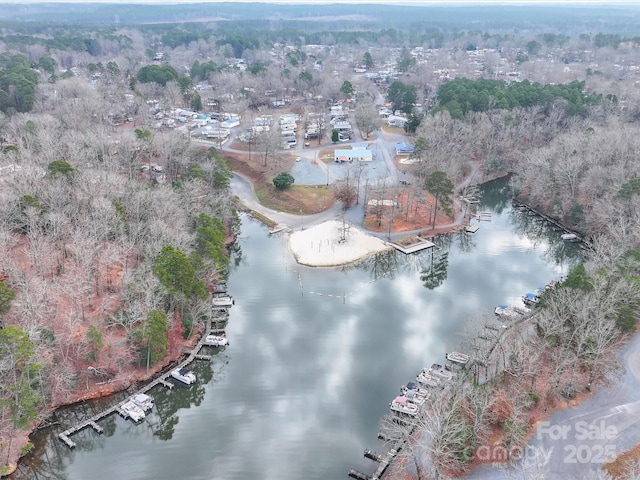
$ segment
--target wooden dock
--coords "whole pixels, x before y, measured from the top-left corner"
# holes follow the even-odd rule
[[[102,434],[104,431],[102,427],[96,423],[98,421],[110,415],[119,409],[120,403],[102,412],[79,424],[58,434],[58,438],[64,442],[69,448],[73,448],[77,445],[69,437],[83,429],[89,427],[93,428],[97,433]]]
[[[392,447],[383,454],[378,453],[368,449],[364,449],[364,457],[379,463],[374,473],[370,476],[351,468],[348,472],[348,476],[357,480],[380,480],[383,476],[393,460],[413,435],[418,425],[413,422],[409,422],[412,426],[408,434],[403,435],[401,439],[394,440],[390,438],[382,431],[378,432],[378,439],[382,440],[387,443],[393,443]]]
[[[161,385],[172,390],[174,383],[167,381],[172,371],[176,369],[180,369],[188,365],[197,359],[210,361],[212,356],[199,353],[205,343],[206,335],[203,335],[184,360],[177,365],[173,367],[139,389],[136,393],[146,393],[156,386]],[[58,434],[58,438],[66,444],[70,448],[74,448],[77,444],[71,440],[71,436],[89,426],[99,434],[103,433],[103,429],[97,422],[116,412],[120,411],[122,406],[128,399],[128,398],[120,402],[82,422]],[[211,331],[211,322],[208,320],[205,331]]]
[[[365,457],[376,462],[381,462],[383,457],[382,455],[369,449],[365,449],[364,454]]]
[[[171,390],[174,386],[174,384],[163,379],[160,379],[158,383],[159,384],[160,384]]]
[[[348,470],[348,476],[357,480],[371,480],[371,477],[363,473],[353,469]]]
[[[557,220],[545,214],[526,204],[517,202],[518,201],[513,200],[513,204],[521,210],[532,216],[535,216],[543,220],[552,225],[555,229],[563,232],[567,234],[572,234],[576,236],[576,240],[588,246],[588,242],[578,233],[568,228],[562,224]]]
[[[389,242],[393,247],[398,250],[405,254],[409,254],[417,252],[426,249],[434,247],[435,245],[434,243],[428,240],[416,236],[413,243],[405,245],[403,243],[393,242]]]
[[[393,460],[404,445],[407,440],[403,439],[396,442],[393,448],[389,449],[385,454],[378,454],[369,450],[365,450],[365,457],[373,460],[378,462],[378,466],[372,476],[366,478],[370,480],[380,480],[383,476],[388,468],[391,464]],[[375,458],[368,455],[368,452],[377,457]]]

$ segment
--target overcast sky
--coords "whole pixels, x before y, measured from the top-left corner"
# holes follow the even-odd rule
[[[380,3],[394,5],[405,5],[412,4],[427,5],[440,4],[509,4],[513,5],[524,4],[599,4],[603,5],[622,4],[633,4],[640,5],[640,0],[617,1],[603,0],[476,0],[472,1],[468,0],[345,0],[300,0],[296,1],[286,0],[230,0],[234,2],[288,3],[295,4],[312,4],[343,3]],[[183,3],[226,3],[226,0],[0,0],[0,3],[16,3],[20,4],[31,3],[124,3],[172,4]]]

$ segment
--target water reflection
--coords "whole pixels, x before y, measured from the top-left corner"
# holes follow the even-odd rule
[[[362,456],[364,447],[376,448],[377,425],[400,386],[413,379],[423,367],[442,362],[446,351],[460,345],[465,326],[478,324],[478,315],[493,316],[493,307],[549,281],[571,265],[574,260],[562,258],[564,243],[531,226],[499,198],[500,190],[492,186],[495,192],[484,195],[483,209],[497,208],[489,222],[482,222],[480,230],[473,235],[453,234],[436,238],[436,248],[409,255],[392,250],[345,268],[309,268],[296,265],[286,247],[286,235],[269,236],[265,227],[248,218],[242,218],[241,248],[233,254],[227,288],[237,303],[221,318],[232,346],[214,354],[213,362],[197,361],[191,365],[199,380],[195,385],[152,390],[157,405],[144,422],[137,426],[115,415],[100,422],[106,433],[102,436],[88,429],[73,436],[79,447],[70,451],[54,434],[113,403],[114,397],[59,412],[59,430],[51,429],[37,436],[38,447],[16,478],[64,478],[68,480],[155,479],[260,480],[345,478],[349,467],[371,474],[376,466]]]
[[[436,253],[431,256],[432,261],[430,267],[426,269],[422,269],[420,273],[420,280],[427,289],[432,290],[443,284],[447,277],[447,273],[449,253],[443,250],[437,250]]]
[[[510,182],[510,176],[507,176],[482,185],[482,207],[483,209],[492,211],[494,214],[501,215],[505,209],[509,209],[511,205],[511,200],[513,197],[513,189]]]
[[[544,253],[546,259],[551,262],[561,264],[564,259],[581,255],[582,244],[565,241],[561,238],[562,230],[526,210],[521,210],[517,208],[513,208],[510,214],[510,218],[515,231],[521,236],[525,236],[531,240],[535,246],[542,245],[546,247]]]

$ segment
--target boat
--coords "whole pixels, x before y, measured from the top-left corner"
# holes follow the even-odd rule
[[[410,402],[405,396],[398,396],[392,401],[390,405],[390,409],[395,412],[401,413],[414,416],[418,413],[419,409],[418,405]]]
[[[578,236],[576,234],[572,233],[566,233],[561,235],[561,239],[566,241],[575,242],[579,242],[580,240]]]
[[[435,387],[440,385],[440,379],[434,375],[425,368],[416,378],[416,380],[419,384],[430,387]]]
[[[171,377],[179,381],[188,385],[192,384],[196,382],[196,375],[186,367],[176,369],[171,372]]]
[[[537,304],[539,301],[539,297],[540,296],[535,293],[527,292],[522,297],[522,301],[526,304],[524,305],[529,305],[529,306]]]
[[[212,300],[212,306],[216,308],[223,308],[230,307],[234,304],[234,300],[229,295],[223,294],[218,295],[213,295]]]
[[[401,395],[406,397],[409,401],[418,405],[422,405],[426,401],[429,396],[429,392],[427,390],[420,388],[418,384],[413,382],[409,382],[406,386],[403,385],[400,390]]]
[[[448,370],[443,366],[439,364],[434,363],[427,371],[432,374],[445,380],[450,380],[454,377],[454,373]]]
[[[469,356],[465,354],[457,352],[453,351],[455,352],[446,353],[445,357],[449,361],[455,364],[461,365],[465,365],[467,364],[469,360]]]
[[[526,307],[511,306],[504,304],[502,304],[495,307],[494,312],[497,316],[506,318],[511,319],[517,318],[525,314],[530,312],[530,309]]]
[[[545,287],[545,291],[547,289],[554,289],[562,283],[562,279],[558,280],[552,280],[547,283]]]
[[[148,395],[141,393],[139,393],[132,396],[130,400],[137,406],[145,412],[150,411],[154,405],[153,398]]]
[[[205,337],[204,345],[213,346],[228,346],[229,342],[224,333],[220,334],[221,335],[210,334]]]
[[[118,413],[126,419],[130,419],[137,423],[143,420],[146,416],[144,410],[137,405],[130,399],[122,404],[118,408]]]
[[[213,287],[213,292],[216,293],[226,293],[227,291],[227,284],[223,282],[219,282],[221,283],[216,283]]]

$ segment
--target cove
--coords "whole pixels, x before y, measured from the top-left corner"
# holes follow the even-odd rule
[[[423,367],[443,362],[445,353],[453,349],[465,351],[465,342],[484,321],[499,323],[492,311],[497,304],[518,302],[521,295],[567,273],[579,258],[580,246],[562,241],[559,232],[511,207],[505,180],[486,184],[481,211],[491,212],[491,220],[478,222],[479,230],[473,234],[456,233],[437,238],[437,249],[407,256],[397,251],[385,252],[356,265],[337,268],[312,268],[296,265],[286,246],[286,233],[269,236],[267,227],[244,216],[227,284],[236,304],[230,309],[227,330],[230,346],[223,350],[210,349],[213,361],[196,361],[192,365],[199,381],[191,386],[178,385],[170,391],[159,387],[150,392],[157,406],[138,426],[113,414],[102,422],[102,436],[89,429],[72,436],[77,445],[72,451],[56,438],[57,433],[122,398],[107,398],[58,411],[54,419],[60,424],[34,435],[35,450],[20,465],[13,479],[63,478],[68,480],[103,479],[170,479],[261,480],[346,478],[349,467],[370,474],[376,465],[362,456],[365,448],[384,451],[377,438],[378,423],[402,385],[412,380]]]

